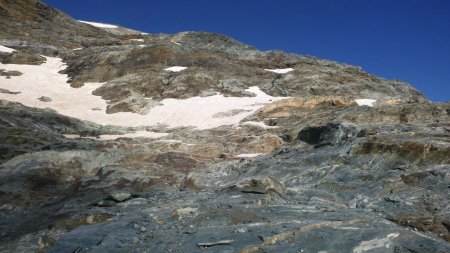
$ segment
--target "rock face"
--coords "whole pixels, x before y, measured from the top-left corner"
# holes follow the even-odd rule
[[[357,252],[450,252],[450,103],[432,103],[406,83],[383,79],[364,72],[361,68],[315,58],[275,51],[263,52],[222,35],[200,32],[185,32],[173,35],[145,34],[118,26],[82,23],[36,0],[0,1],[0,252]],[[177,121],[177,127],[156,123],[138,125],[126,124],[134,116],[145,116],[179,102],[199,115],[211,113],[211,107],[225,108],[203,119],[215,127],[201,127],[209,124],[188,124],[176,109],[155,115]],[[62,85],[68,93],[49,95],[35,87],[49,78],[56,90]],[[70,112],[81,108],[90,109],[73,115],[98,115],[90,122],[59,113]],[[39,69],[59,57],[65,64],[62,73],[55,69]],[[117,116],[121,121],[111,125],[100,121],[108,115]],[[91,100],[97,98],[95,106],[76,107]],[[224,101],[235,101],[236,108],[220,105]],[[75,101],[70,99],[81,92],[87,96]],[[32,88],[34,97],[26,99],[27,90]],[[361,99],[372,103],[359,107]],[[41,77],[44,70],[52,77]],[[216,103],[205,104],[212,97]]]
[[[84,44],[109,43],[114,43],[118,41],[115,36],[102,30],[77,21],[57,10],[52,8],[37,0],[5,0],[0,3],[0,12],[2,17],[0,21],[1,32],[0,35],[1,45],[10,46],[33,48],[36,52],[57,53],[62,46],[69,47],[79,46]]]
[[[65,72],[70,76],[72,87],[80,87],[86,82],[107,82],[93,93],[109,101],[111,113],[123,111],[137,111],[146,105],[141,100],[148,98],[159,101],[165,98],[187,98],[195,96],[219,93],[229,96],[249,96],[244,90],[252,86],[257,86],[266,93],[273,96],[289,96],[307,98],[318,96],[338,96],[356,99],[368,97],[379,100],[397,99],[407,102],[425,102],[425,98],[407,84],[397,81],[384,80],[366,73],[360,68],[314,58],[288,54],[276,51],[270,52],[262,52],[213,34],[190,32],[177,37],[185,39],[181,45],[170,43],[170,36],[153,38],[149,34],[145,40],[145,46],[127,45],[111,47],[89,47],[65,58],[69,65]],[[174,74],[160,71],[169,66],[185,66],[190,67],[185,71]],[[294,71],[284,74],[273,73],[264,69],[283,68],[292,67]],[[195,44],[193,48],[192,41],[202,41]]]

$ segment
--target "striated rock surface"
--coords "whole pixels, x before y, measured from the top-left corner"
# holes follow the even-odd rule
[[[361,68],[315,58],[276,51],[263,52],[223,35],[200,32],[185,32],[172,35],[143,33],[115,25],[80,22],[36,0],[4,0],[0,5],[0,252],[343,252],[424,252],[450,252],[450,103],[432,103],[412,87],[400,81],[386,80],[364,72]]]

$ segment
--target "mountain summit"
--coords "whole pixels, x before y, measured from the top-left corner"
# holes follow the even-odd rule
[[[387,80],[365,72],[361,68],[322,59],[276,51],[263,52],[223,35],[203,32],[184,32],[176,34],[149,34],[112,24],[76,20],[37,0],[0,0],[0,166],[0,252],[366,252],[450,252],[450,103],[432,103],[409,84],[395,80]]]

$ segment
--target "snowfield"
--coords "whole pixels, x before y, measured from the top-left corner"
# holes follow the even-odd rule
[[[11,70],[18,70],[24,74],[8,79],[0,78],[0,88],[6,89],[13,92],[22,92],[18,94],[12,94],[0,93],[0,99],[22,103],[26,106],[40,108],[51,108],[64,115],[104,125],[114,125],[130,127],[161,125],[166,125],[171,128],[180,127],[193,127],[199,129],[208,129],[226,125],[238,125],[241,120],[250,115],[267,104],[285,98],[269,96],[260,90],[257,86],[248,88],[247,91],[254,93],[255,97],[225,97],[219,94],[207,97],[193,97],[186,99],[165,99],[161,101],[161,105],[153,108],[145,115],[127,112],[123,112],[112,114],[106,114],[107,103],[99,96],[92,95],[92,91],[100,87],[103,83],[86,83],[82,88],[73,88],[67,83],[68,75],[57,73],[67,67],[60,58],[46,57],[47,61],[40,65],[30,65],[0,64],[0,69]],[[213,116],[219,113],[228,112],[234,110],[244,110],[243,113],[218,118]],[[43,96],[51,98],[51,102],[44,102],[37,99]],[[168,68],[177,71],[181,71],[183,67],[177,67]]]
[[[79,20],[79,22],[85,23],[99,28],[118,28],[118,26],[109,24],[100,23],[96,22],[92,22]]]

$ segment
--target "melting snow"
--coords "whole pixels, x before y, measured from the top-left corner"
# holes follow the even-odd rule
[[[11,53],[15,51],[17,51],[11,48],[10,48],[0,45],[0,52]]]
[[[188,68],[186,67],[178,66],[175,66],[171,67],[164,69],[165,71],[178,72],[182,71]]]
[[[374,106],[373,103],[374,103],[378,100],[370,99],[356,99],[355,102],[360,106],[365,106],[363,105],[372,107]]]
[[[91,22],[79,20],[79,22],[85,23],[96,27],[103,28],[118,28],[118,26],[114,25],[101,23],[95,22]]]
[[[166,125],[171,128],[178,127],[195,127],[199,129],[208,129],[226,125],[236,125],[243,119],[267,104],[284,98],[270,96],[261,91],[257,86],[248,88],[247,91],[254,93],[255,97],[226,97],[219,95],[204,97],[193,97],[186,99],[165,99],[161,101],[162,105],[152,108],[147,115],[125,112],[105,114],[107,103],[99,96],[92,95],[92,91],[100,87],[103,83],[86,83],[80,88],[72,88],[67,82],[68,78],[66,74],[57,73],[67,67],[60,58],[46,57],[47,61],[40,65],[0,64],[0,69],[11,70],[18,70],[24,74],[11,79],[1,79],[0,88],[22,93],[16,95],[0,93],[0,99],[18,102],[30,107],[43,108],[51,108],[64,115],[105,125],[114,125],[130,127],[161,125]],[[231,111],[234,110],[245,110],[239,114],[221,118],[212,117],[218,113]],[[52,101],[46,103],[37,99],[42,96],[50,97]],[[186,67],[176,67],[180,71]]]
[[[283,69],[263,69],[267,71],[276,73],[281,74],[285,74],[290,72],[294,70],[293,68],[287,68]]]

